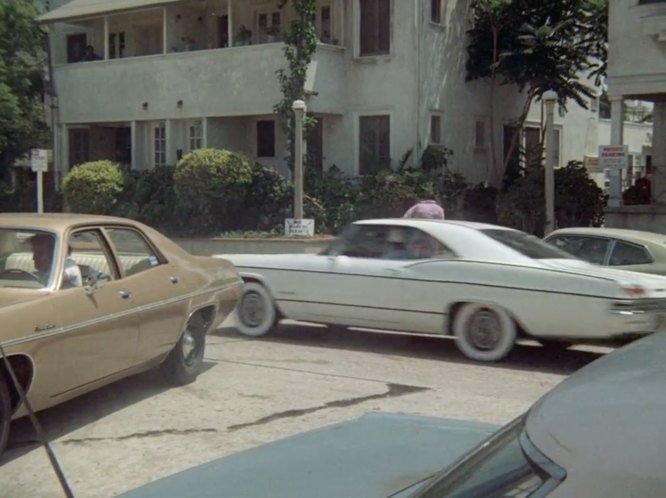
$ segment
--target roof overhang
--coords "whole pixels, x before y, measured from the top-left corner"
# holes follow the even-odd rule
[[[115,0],[111,1],[107,0],[72,0],[58,8],[44,14],[38,17],[36,21],[45,23],[97,17],[109,14],[140,9],[162,6],[179,2],[183,0]]]

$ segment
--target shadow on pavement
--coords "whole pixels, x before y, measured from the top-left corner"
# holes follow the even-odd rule
[[[558,350],[557,348],[548,348],[531,341],[521,341],[504,360],[494,363],[481,363],[465,358],[457,348],[452,337],[438,337],[392,332],[380,332],[334,327],[314,326],[302,324],[284,323],[265,336],[258,338],[244,337],[234,328],[226,327],[212,333],[218,336],[251,341],[255,340],[298,345],[372,352],[387,355],[426,359],[441,360],[458,363],[477,364],[489,367],[505,368],[568,375],[605,354],[609,348],[573,346],[573,349]]]
[[[172,388],[157,367],[146,372],[132,376],[37,413],[37,418],[48,441],[52,441],[86,426],[122,409]],[[42,445],[28,416],[12,421],[7,451],[0,457],[0,466],[20,457]],[[203,372],[215,367],[215,362],[204,362]]]

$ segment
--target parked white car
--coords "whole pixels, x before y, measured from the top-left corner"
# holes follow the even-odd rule
[[[351,225],[322,254],[220,255],[234,264],[246,283],[238,308],[238,329],[245,335],[260,336],[269,332],[280,318],[346,326],[455,336],[457,347],[469,358],[482,361],[498,361],[510,352],[519,336],[526,335],[548,344],[582,342],[637,337],[666,328],[666,277],[600,267],[577,259],[538,239],[519,231],[493,225],[453,221],[402,219],[362,220]]]

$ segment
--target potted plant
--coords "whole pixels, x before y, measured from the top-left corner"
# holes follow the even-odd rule
[[[237,33],[234,38],[234,46],[241,46],[250,45],[252,42],[252,31],[248,29],[243,25],[241,25]]]

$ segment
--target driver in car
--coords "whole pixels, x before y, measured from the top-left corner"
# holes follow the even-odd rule
[[[30,238],[30,241],[33,253],[33,260],[38,276],[43,283],[47,285],[51,274],[53,258],[55,246],[55,237],[48,234],[38,234]],[[66,257],[62,286],[63,288],[76,287],[82,287],[83,283],[82,275],[80,269],[72,258]]]

